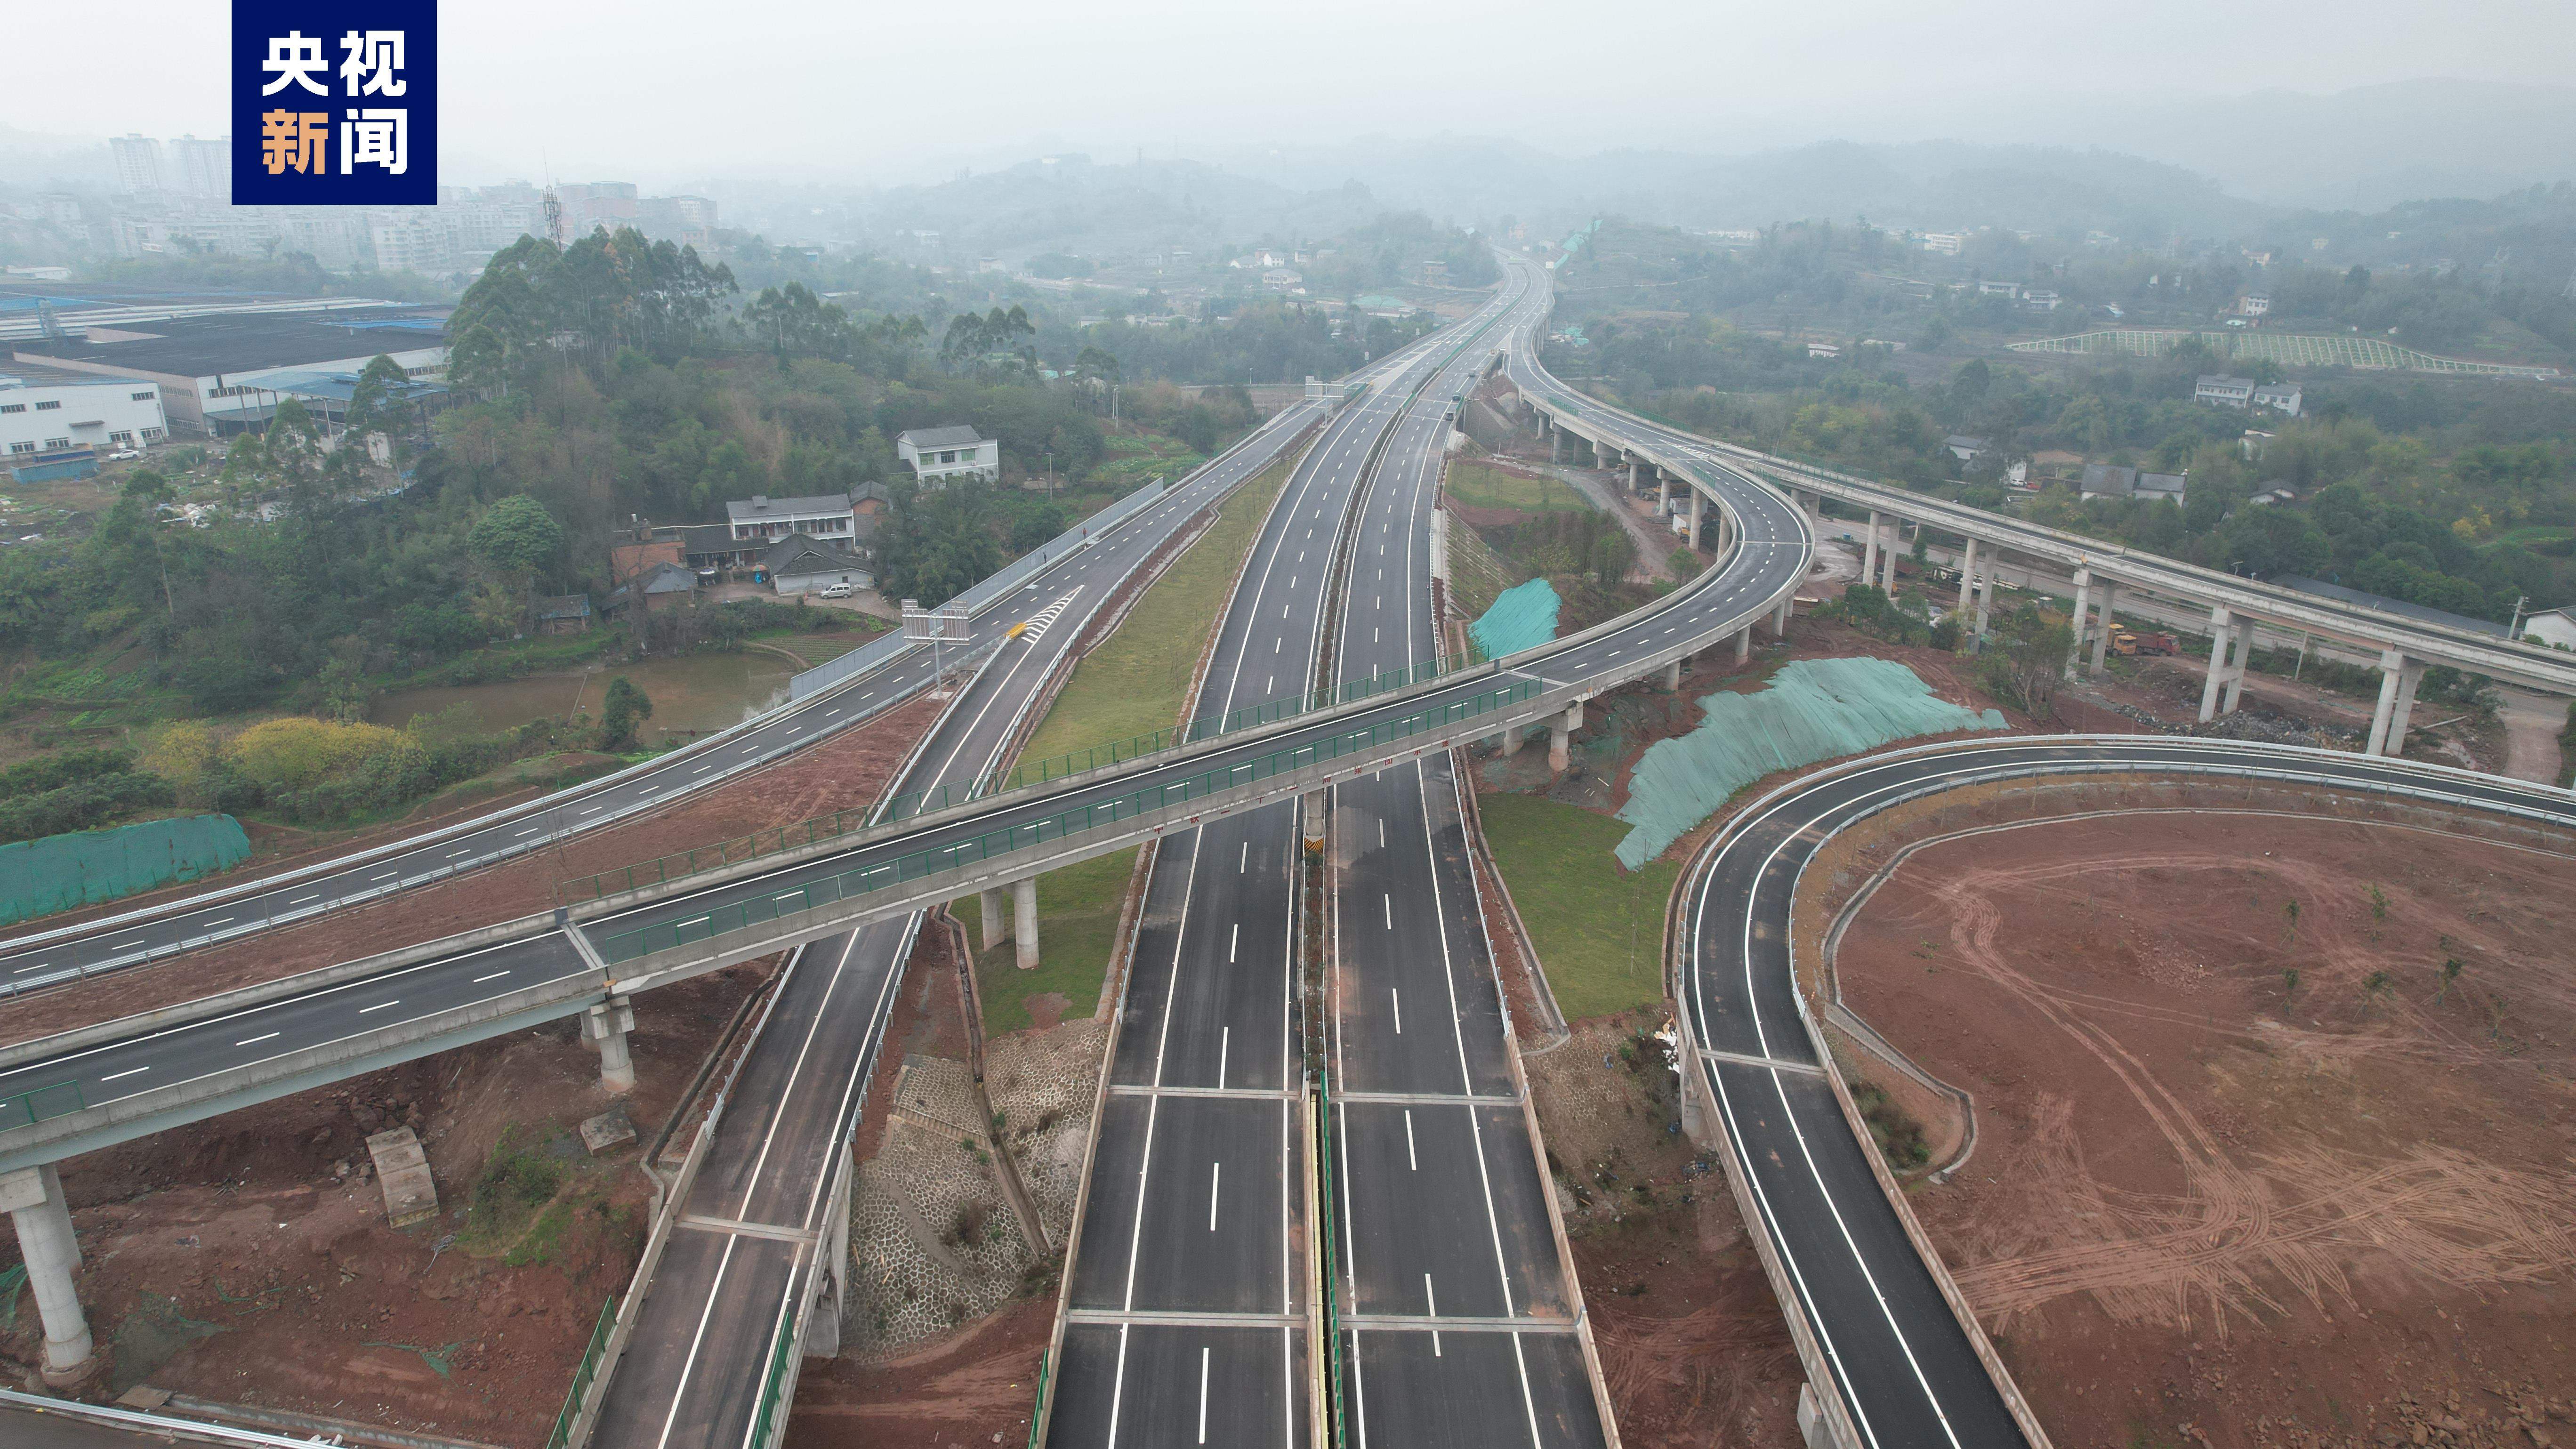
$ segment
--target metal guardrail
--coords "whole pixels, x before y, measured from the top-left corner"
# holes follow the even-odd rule
[[[787,1405],[788,1372],[798,1345],[798,1336],[794,1331],[797,1302],[792,1298],[782,1306],[778,1327],[774,1331],[775,1345],[765,1370],[760,1394],[746,1443],[758,1449],[767,1449],[776,1442],[775,1431],[783,1433],[784,1421],[780,1416]]]
[[[604,1301],[593,1335],[578,1364],[564,1403],[546,1443],[546,1449],[565,1449],[587,1393],[595,1379],[605,1346],[616,1319],[617,1299],[613,1295]]]
[[[51,1118],[69,1114],[86,1108],[83,1091],[78,1081],[63,1081],[0,1098],[0,1131],[27,1126]]]
[[[1028,824],[1004,828],[817,879],[798,888],[605,937],[595,943],[603,961],[611,966],[703,941],[1061,839],[1368,750],[1430,730],[1501,710],[1545,691],[1545,682],[1524,677],[1464,699],[1304,744],[1283,747],[1242,763],[1212,768],[1170,783],[1145,785],[1103,803],[1075,806]]]
[[[1340,1322],[1341,1301],[1338,1289],[1340,1236],[1335,1211],[1334,1157],[1336,1138],[1332,1130],[1329,1068],[1317,1067],[1318,1168],[1320,1175],[1322,1290],[1326,1364],[1330,1395],[1330,1420],[1326,1441],[1337,1449],[1346,1442],[1346,1414]]]
[[[881,817],[886,820],[910,818],[1022,788],[1033,787],[1119,765],[1234,732],[1356,702],[1479,667],[1491,661],[1482,651],[1470,650],[1307,694],[1193,719],[1189,723],[1016,766],[1008,775],[988,784],[948,785],[895,797]]]

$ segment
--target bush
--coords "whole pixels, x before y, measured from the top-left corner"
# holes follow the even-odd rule
[[[0,797],[0,842],[18,841],[96,827],[139,809],[176,804],[176,791],[161,777],[120,768],[117,772],[88,776],[45,791]]]

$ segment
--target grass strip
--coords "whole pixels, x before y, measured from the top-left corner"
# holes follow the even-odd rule
[[[1517,907],[1564,1016],[1572,1023],[1651,1005],[1664,998],[1660,959],[1663,909],[1680,867],[1659,857],[1633,873],[1621,869],[1613,853],[1630,829],[1623,821],[1534,795],[1507,793],[1480,796],[1478,806],[1491,852]]]

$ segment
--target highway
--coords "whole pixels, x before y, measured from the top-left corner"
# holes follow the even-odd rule
[[[458,874],[676,801],[863,721],[909,698],[932,681],[931,652],[911,648],[843,684],[772,710],[734,729],[605,778],[424,836],[240,886],[222,887],[99,920],[0,940],[0,996],[50,986],[305,920]],[[1122,525],[1043,569],[1023,588],[977,613],[965,651],[971,651],[1027,617],[1029,602],[1081,588],[1094,605],[1204,507],[1274,461],[1280,450],[1327,410],[1323,403],[1301,400]]]
[[[1054,1446],[1300,1444],[1309,1424],[1304,1188],[1307,1172],[1301,1096],[1305,1074],[1296,989],[1293,870],[1299,851],[1298,803],[1290,798],[1163,838],[1149,879],[1083,1211],[1065,1289],[1066,1326],[1047,1441]],[[1336,552],[1347,545],[1354,563],[1417,544],[1358,507],[1375,454],[1428,366],[1417,365],[1333,421],[1272,512],[1224,614],[1196,712],[1223,712],[1307,693],[1317,678]],[[1517,289],[1481,310],[1479,321],[1527,299]]]
[[[691,1446],[756,1442],[758,1428],[783,1411],[785,1388],[767,1369],[799,1355],[784,1343],[823,1273],[843,1270],[817,1261],[833,1189],[848,1190],[837,1169],[863,1106],[894,998],[923,919],[918,913],[884,918],[798,949],[728,1094],[721,1123],[642,1306],[628,1350],[608,1379],[591,1442],[613,1445]],[[1005,764],[1025,709],[1055,671],[1070,667],[1070,648],[1119,579],[1061,579],[1022,593],[1027,625],[1003,640],[1000,651],[954,698],[890,793],[980,784]],[[1349,436],[1360,408],[1334,420],[1295,470],[1298,477],[1332,465],[1335,438]]]
[[[1832,1091],[1791,974],[1788,917],[1800,870],[1839,829],[1903,797],[1996,779],[2091,770],[2255,776],[2339,791],[2420,791],[2450,803],[2576,826],[2576,798],[2558,790],[2441,767],[2349,754],[2214,740],[2057,736],[1977,740],[1868,756],[1798,780],[1746,808],[1694,858],[1687,887],[1682,989],[1695,1062],[1782,1267],[1774,1282],[1794,1322],[1802,1319],[1850,1411],[1858,1443],[1869,1446],[1992,1446],[2030,1442],[1886,1195]]]
[[[1445,750],[1331,787],[1329,1033],[1335,1233],[1326,1267],[1338,1283],[1345,1442],[1358,1446],[1600,1446],[1608,1442],[1577,1330],[1580,1293],[1568,1279],[1548,1211],[1544,1177],[1507,1052],[1507,1022],[1464,833],[1461,787]],[[1471,388],[1488,352],[1481,351],[1430,388],[1400,424],[1361,511],[1369,537],[1395,540],[1389,550],[1353,561],[1334,655],[1340,678],[1366,678],[1437,656],[1429,539],[1449,430],[1449,397]],[[1516,351],[1545,315],[1547,296],[1536,288],[1514,315],[1504,351]]]

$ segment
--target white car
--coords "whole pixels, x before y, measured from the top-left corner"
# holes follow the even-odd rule
[[[139,459],[142,455],[140,451],[131,449],[125,449],[108,454],[108,461],[127,461]]]
[[[855,591],[854,585],[847,582],[836,582],[817,591],[817,597],[828,599],[839,599],[851,597]]]

